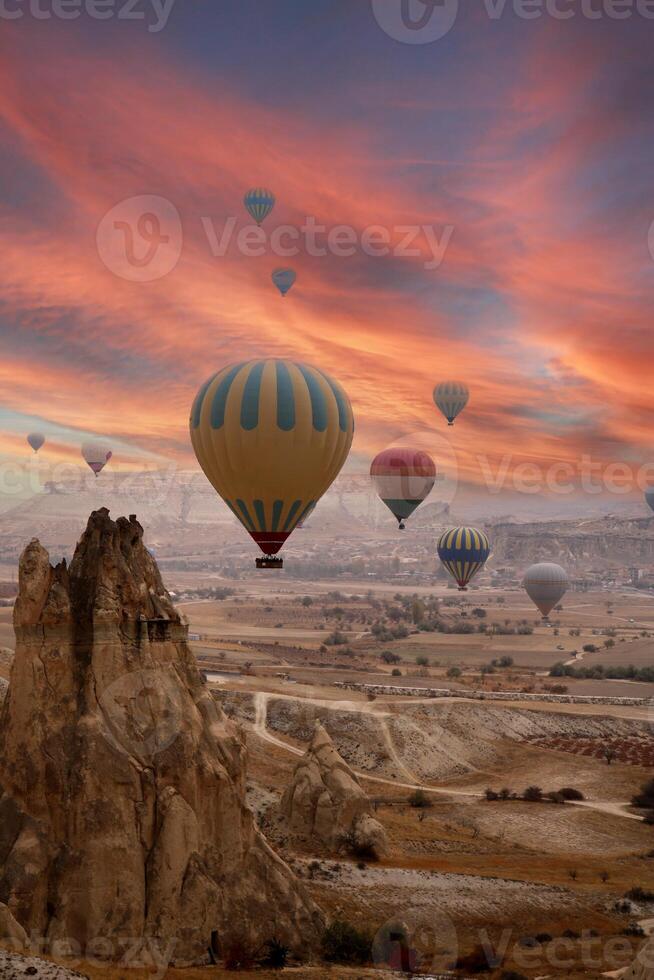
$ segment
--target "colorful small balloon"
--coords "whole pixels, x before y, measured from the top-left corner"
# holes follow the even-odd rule
[[[433,397],[436,405],[447,420],[449,425],[452,426],[455,420],[468,403],[469,397],[469,389],[464,383],[456,381],[444,381],[435,386]]]
[[[457,527],[444,532],[439,540],[437,548],[439,557],[442,563],[458,584],[460,591],[465,591],[469,582],[484,565],[490,555],[490,545],[487,536],[477,529],[470,527]]]
[[[88,465],[97,477],[112,457],[112,452],[100,443],[90,442],[85,442],[81,448],[81,454]]]
[[[272,276],[272,280],[273,282],[279,290],[282,296],[285,296],[290,290],[294,284],[297,278],[296,272],[290,268],[280,268],[273,271]]]
[[[568,575],[560,565],[554,563],[545,562],[532,565],[525,574],[523,581],[523,586],[529,597],[534,603],[545,619],[565,594],[569,586]]]
[[[27,442],[36,454],[43,445],[44,445],[45,441],[45,437],[42,433],[38,432],[32,432],[27,437]]]
[[[253,188],[246,193],[244,197],[244,204],[248,212],[259,226],[271,212],[275,204],[275,197],[271,190],[264,188]]]
[[[397,447],[387,449],[377,455],[371,465],[370,473],[376,492],[397,520],[401,530],[405,528],[405,521],[427,497],[433,488],[436,477],[436,468],[433,460],[426,452],[412,448]]]

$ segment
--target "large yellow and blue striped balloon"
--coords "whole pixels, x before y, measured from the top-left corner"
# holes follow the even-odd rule
[[[268,189],[259,187],[249,190],[244,197],[244,206],[259,226],[272,211],[276,201],[274,194]]]
[[[457,527],[446,531],[442,534],[437,547],[439,556],[443,564],[456,581],[461,591],[465,590],[470,580],[484,565],[490,554],[490,546],[488,538],[483,532],[471,527]]]
[[[276,554],[297,525],[308,515],[342,468],[351,447],[354,423],[350,401],[342,386],[318,368],[284,359],[250,360],[226,367],[216,373],[200,388],[191,409],[190,428],[192,444],[201,467],[216,490],[266,555]]]

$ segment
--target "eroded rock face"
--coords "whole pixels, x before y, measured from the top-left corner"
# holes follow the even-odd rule
[[[338,846],[346,836],[361,849],[371,849],[379,856],[385,852],[387,845],[384,829],[371,815],[371,804],[355,775],[338,753],[329,735],[323,726],[317,721],[313,738],[305,754],[295,768],[292,780],[282,797],[281,808],[291,832],[306,837],[314,837],[329,847]]]
[[[245,802],[245,747],[240,733],[207,691],[186,641],[186,630],[163,585],[156,563],[143,544],[143,530],[134,517],[112,521],[104,508],[92,514],[70,566],[50,567],[47,551],[34,539],[21,556],[15,616],[16,650],[9,690],[0,718],[0,897],[23,928],[53,941],[68,939],[82,948],[101,937],[117,947],[123,937],[138,937],[170,950],[175,963],[200,965],[238,941],[253,949],[275,935],[299,952],[311,946],[320,925],[320,914],[296,878],[258,832]]]
[[[650,938],[641,948],[633,963],[622,975],[622,980],[654,980],[654,938]]]

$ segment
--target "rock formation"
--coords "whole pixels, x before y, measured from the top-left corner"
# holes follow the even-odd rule
[[[14,612],[16,650],[9,690],[0,718],[0,897],[24,929],[53,942],[65,939],[83,950],[101,937],[106,955],[121,958],[120,943],[128,936],[168,951],[175,964],[203,964],[239,943],[251,950],[275,936],[298,952],[313,944],[321,915],[293,874],[256,829],[245,799],[245,748],[240,732],[208,693],[186,641],[187,632],[164,587],[154,559],[142,543],[143,530],[134,516],[113,522],[105,508],[92,513],[69,569],[64,562],[52,568],[46,550],[34,539],[20,556],[19,593]]]
[[[625,971],[621,974],[621,980],[654,980],[654,937],[647,940],[641,948],[632,965]]]
[[[291,832],[301,836],[316,838],[327,847],[337,846],[346,838],[360,853],[369,852],[381,857],[387,846],[385,831],[379,822],[372,817],[370,801],[352,771],[338,753],[328,733],[320,723],[316,722],[314,736],[305,754],[295,768],[292,780],[281,801],[281,810]]]

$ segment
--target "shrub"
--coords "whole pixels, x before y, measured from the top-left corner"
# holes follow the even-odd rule
[[[290,949],[274,937],[265,944],[263,955],[261,959],[261,966],[271,969],[285,969],[290,953]]]
[[[496,801],[499,797],[498,793],[490,788],[485,789],[485,797],[487,801]]]
[[[543,791],[540,787],[536,786],[530,786],[524,791],[523,796],[523,800],[530,802],[541,802],[543,798]]]
[[[456,666],[448,667],[447,674],[447,678],[456,678],[460,677],[462,672],[460,668]]]
[[[551,791],[546,794],[548,799],[552,802],[556,804],[563,804],[565,801],[564,797],[557,791]]]
[[[415,660],[417,666],[427,666],[429,665],[429,661],[427,657],[425,656],[417,656]]]
[[[393,668],[391,672],[391,676],[395,677],[399,677],[403,675],[402,674],[401,670],[397,668]]]
[[[633,797],[632,802],[634,806],[645,808],[650,808],[654,809],[654,779],[651,779],[641,787],[641,792],[637,795]]]
[[[337,963],[345,965],[363,965],[370,961],[371,955],[372,942],[370,936],[344,921],[336,920],[327,927],[321,936],[321,949],[324,960],[331,963]]]
[[[646,890],[639,886],[635,886],[625,894],[625,898],[633,901],[646,902],[654,901],[654,892]]]
[[[417,789],[409,796],[408,801],[409,805],[415,808],[427,808],[432,806],[432,802],[425,792],[421,789]]]
[[[396,664],[401,662],[401,658],[399,655],[395,654],[390,651],[383,651],[380,655],[380,659],[384,662],[388,664]]]
[[[577,789],[572,787],[563,787],[557,792],[562,796],[564,800],[584,800],[585,798],[583,793]]]

